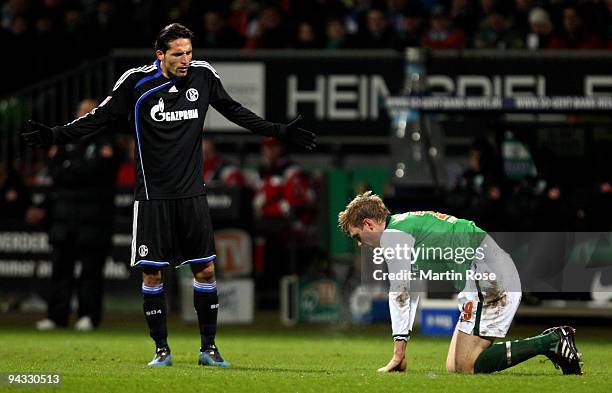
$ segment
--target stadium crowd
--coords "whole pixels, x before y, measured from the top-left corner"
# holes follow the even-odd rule
[[[470,147],[463,171],[455,178],[449,179],[444,200],[438,210],[473,220],[492,231],[609,231],[612,227],[609,218],[612,214],[612,178],[606,165],[607,159],[593,158],[598,164],[586,160],[582,164],[574,163],[572,169],[564,167],[550,152],[533,152],[534,160],[527,172],[519,176],[508,176],[505,160],[487,140],[479,137]],[[222,152],[217,151],[213,142],[208,138],[203,147],[206,157],[204,165],[204,180],[206,184],[240,188],[249,195],[248,209],[252,218],[245,221],[250,228],[269,228],[270,220],[290,220],[294,234],[302,238],[309,238],[317,224],[315,196],[319,181],[288,157],[279,145],[263,141],[259,168],[243,168],[224,157]],[[6,163],[0,163],[0,213],[4,223],[40,222],[36,210],[30,209],[37,204],[32,194],[53,186],[46,157],[42,156],[35,160],[35,166],[7,168]],[[130,137],[121,137],[116,146],[116,184],[125,191],[134,188],[134,140]],[[568,171],[575,171],[585,174],[579,177],[568,176]],[[581,167],[590,165],[590,170]]]
[[[303,49],[378,49],[387,48],[401,50],[406,47],[425,47],[439,49],[482,48],[509,49],[612,49],[612,0],[518,0],[512,1],[490,0],[244,0],[175,1],[161,0],[2,0],[0,4],[0,38],[10,53],[22,53],[27,48],[27,58],[16,67],[5,64],[0,67],[31,81],[40,79],[74,66],[86,59],[101,57],[113,48],[150,47],[154,36],[161,26],[174,21],[185,23],[196,31],[196,48],[255,50],[288,48]],[[1,88],[6,93],[18,87],[23,79],[18,77]]]

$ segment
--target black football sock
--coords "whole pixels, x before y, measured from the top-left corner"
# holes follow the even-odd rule
[[[558,333],[553,331],[539,336],[518,340],[502,342],[493,345],[483,351],[475,361],[474,369],[474,373],[490,373],[503,370],[516,365],[538,355],[543,355],[549,352],[554,351],[560,339]]]
[[[143,309],[150,333],[150,337],[154,340],[157,348],[169,348],[167,341],[168,332],[167,331],[167,314],[165,294],[164,292],[163,283],[156,286],[146,286],[143,282],[142,289],[144,302],[143,303]]]
[[[216,285],[216,282],[208,283],[201,283],[194,280],[194,307],[198,317],[201,339],[201,350],[203,350],[207,347],[215,344],[215,339],[217,323],[218,305],[218,297]]]

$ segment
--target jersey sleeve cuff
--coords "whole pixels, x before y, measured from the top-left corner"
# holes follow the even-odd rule
[[[393,337],[394,341],[409,341],[411,332],[409,330],[408,334],[394,334]]]

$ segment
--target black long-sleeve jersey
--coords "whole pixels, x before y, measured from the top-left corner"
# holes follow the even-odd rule
[[[129,116],[135,132],[136,142],[135,162],[136,176],[135,199],[140,200],[185,198],[204,194],[203,173],[203,160],[201,146],[203,126],[208,106],[212,106],[229,120],[257,134],[278,137],[282,125],[264,120],[232,99],[224,89],[219,75],[211,65],[204,61],[192,61],[186,77],[169,79],[163,76],[160,64],[156,61],[151,65],[130,69],[118,79],[110,95],[92,112],[63,126],[54,127],[55,142],[61,144],[81,136],[98,131],[104,126],[120,118]]]

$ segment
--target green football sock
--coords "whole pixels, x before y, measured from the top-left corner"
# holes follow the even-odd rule
[[[559,341],[559,335],[554,332],[520,340],[508,341],[495,344],[483,351],[476,360],[474,367],[474,373],[490,373],[503,370],[516,365],[535,356],[546,353],[550,351],[554,351]]]

